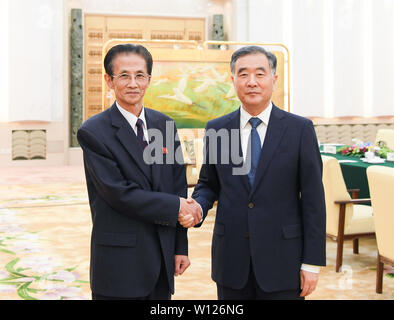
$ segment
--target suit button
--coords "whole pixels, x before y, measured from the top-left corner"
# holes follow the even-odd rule
[[[245,237],[247,238],[251,237],[250,236],[249,232],[245,232]]]
[[[254,208],[254,204],[253,203],[249,203],[248,206],[250,209]]]

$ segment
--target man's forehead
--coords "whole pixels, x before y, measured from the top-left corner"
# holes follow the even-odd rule
[[[147,67],[145,59],[141,56],[137,54],[133,53],[120,53],[115,57],[113,61],[114,65],[114,68],[129,69],[142,69],[143,71],[147,71]]]
[[[264,54],[260,53],[253,53],[239,57],[235,63],[235,69],[237,70],[241,68],[262,68],[267,69],[265,68],[269,67],[269,63],[268,59]]]

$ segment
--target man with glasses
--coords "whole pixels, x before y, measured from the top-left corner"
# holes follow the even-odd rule
[[[78,140],[83,150],[86,179],[93,224],[91,247],[90,280],[93,300],[128,299],[168,300],[174,292],[174,275],[181,275],[190,264],[188,256],[187,230],[179,224],[178,219],[200,221],[201,217],[198,207],[194,204],[186,202],[187,186],[184,163],[162,164],[149,162],[147,148],[151,140],[150,129],[159,130],[163,136],[163,145],[161,149],[164,159],[179,148],[179,141],[176,137],[176,128],[172,137],[165,137],[167,124],[174,125],[173,120],[162,113],[144,107],[142,99],[150,83],[152,68],[152,56],[146,48],[140,45],[124,44],[111,48],[104,59],[105,79],[108,86],[115,91],[116,100],[112,107],[86,121],[78,131]],[[175,150],[165,145],[168,140],[172,140]]]

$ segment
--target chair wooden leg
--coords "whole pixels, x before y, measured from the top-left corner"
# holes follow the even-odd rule
[[[339,272],[340,267],[342,266],[343,254],[343,244],[344,240],[343,239],[343,235],[338,235],[337,242],[337,249],[336,266],[336,272]]]
[[[384,263],[380,261],[380,257],[378,252],[377,262],[377,266],[376,281],[376,293],[382,294],[383,280],[383,275]]]
[[[344,231],[346,205],[344,204],[340,204],[339,219],[338,227],[337,246],[336,268],[336,272],[339,272],[340,267],[342,266],[343,254]]]
[[[359,239],[357,238],[355,239],[353,239],[353,252],[354,254],[358,254],[359,252]]]

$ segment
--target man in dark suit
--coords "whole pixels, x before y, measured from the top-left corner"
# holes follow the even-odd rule
[[[126,44],[116,46],[110,49],[104,60],[106,82],[115,93],[116,101],[112,107],[86,121],[78,131],[78,140],[83,150],[86,178],[93,224],[91,247],[90,279],[93,299],[169,299],[174,291],[174,275],[181,275],[189,265],[188,253],[187,230],[178,223],[179,217],[200,221],[198,208],[186,202],[187,190],[185,167],[182,163],[167,161],[179,146],[175,126],[171,136],[166,138],[167,126],[174,125],[173,120],[159,112],[144,107],[142,101],[145,92],[149,85],[152,71],[152,58],[147,49],[139,45]],[[147,151],[153,129],[164,137],[162,147]],[[151,163],[153,153],[165,162]]]
[[[303,299],[315,289],[318,278],[319,266],[325,266],[325,207],[322,180],[322,164],[313,124],[310,120],[285,112],[273,105],[271,98],[277,79],[276,70],[276,56],[260,47],[252,46],[239,49],[232,55],[231,66],[233,83],[242,106],[234,112],[209,122],[206,127],[205,150],[205,160],[192,197],[200,204],[204,219],[214,202],[218,200],[212,245],[212,278],[217,284],[218,299]],[[211,134],[220,131],[221,140]],[[187,228],[194,223],[181,222]],[[240,155],[241,162],[234,155]],[[222,137],[227,134],[228,140]]]

